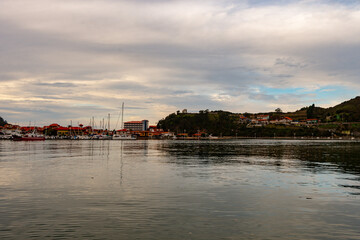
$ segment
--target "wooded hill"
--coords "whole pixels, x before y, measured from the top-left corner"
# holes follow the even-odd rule
[[[276,135],[279,136],[312,136],[327,136],[331,133],[314,128],[302,128],[290,126],[270,126],[259,129],[252,129],[246,128],[246,124],[242,123],[238,120],[241,115],[248,117],[253,117],[258,114],[243,113],[245,114],[226,112],[228,111],[215,111],[203,110],[198,113],[181,113],[180,111],[171,114],[158,122],[158,127],[167,130],[173,131],[177,133],[187,133],[191,135],[200,132],[210,133],[216,136],[233,136],[237,135],[242,136],[253,136],[257,133],[266,136]],[[312,105],[293,112],[284,113],[279,109],[273,112],[261,113],[269,115],[271,119],[280,119],[284,117],[289,117],[295,120],[317,119],[324,123],[338,122],[360,122],[360,97],[355,98],[330,108],[323,108]]]
[[[160,128],[178,133],[187,133],[191,135],[200,132],[209,132],[215,135],[233,135],[234,130],[238,128],[238,116],[234,115],[230,112],[222,111],[211,111],[213,112],[207,110],[203,111],[199,111],[199,113],[181,113],[178,111],[177,113],[173,113],[166,117],[166,118],[159,121],[158,126]]]
[[[297,120],[302,120],[312,118],[316,118],[324,122],[332,122],[336,121],[349,122],[360,122],[360,96],[355,98],[344,102],[333,107],[327,108],[316,107],[314,104],[308,107],[305,107],[297,111],[283,114],[285,116],[290,117]]]

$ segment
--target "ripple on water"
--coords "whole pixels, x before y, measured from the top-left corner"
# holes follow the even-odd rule
[[[358,197],[360,190],[360,145],[356,142],[334,141],[238,140],[224,141],[50,141],[31,143],[0,141],[0,239],[114,239],[288,239],[358,239],[360,220],[358,215],[360,208]]]

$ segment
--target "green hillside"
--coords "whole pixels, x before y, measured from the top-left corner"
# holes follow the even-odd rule
[[[322,116],[324,118],[326,118],[331,121],[336,121],[355,122],[360,121],[360,96],[358,96],[358,97],[342,103],[333,107],[328,108]]]
[[[286,116],[296,120],[304,120],[310,118],[315,118],[319,119],[323,122],[334,122],[338,121],[345,122],[355,122],[360,121],[360,96],[342,103],[333,107],[327,108],[316,107],[315,105],[303,108],[294,112],[285,113],[284,116]]]
[[[311,105],[311,106],[303,108],[294,112],[291,112],[284,114],[284,116],[289,117],[295,120],[299,120],[298,121],[314,118],[316,118],[321,119],[324,114],[325,114],[326,110],[325,108],[317,107],[315,105]]]
[[[318,126],[283,126],[268,124],[270,125],[255,128],[247,127],[247,122],[240,122],[240,113],[233,113],[225,111],[213,111],[203,110],[198,113],[181,113],[180,111],[171,114],[158,122],[158,127],[167,130],[177,133],[186,133],[190,135],[200,132],[204,132],[218,136],[261,136],[265,137],[274,136],[331,136],[331,131],[336,131],[340,133],[349,130],[359,132],[360,129],[357,123],[349,124],[345,125],[345,122],[360,122],[360,97],[355,98],[330,108],[324,108],[318,107],[313,104],[294,112],[282,113],[281,110],[262,114],[270,116],[270,119],[281,119],[286,116],[299,121],[310,119],[320,119],[322,124]],[[249,118],[255,118],[257,114],[252,114],[244,113],[243,115]]]

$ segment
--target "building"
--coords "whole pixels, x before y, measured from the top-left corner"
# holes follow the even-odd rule
[[[257,115],[256,118],[257,120],[264,121],[269,121],[269,117],[271,116],[267,115]]]
[[[280,124],[285,124],[285,125],[289,124],[294,120],[288,117],[285,117],[278,121]]]
[[[124,122],[124,128],[127,129],[134,131],[145,131],[147,130],[149,125],[147,124],[149,124],[148,120],[144,120],[140,121],[132,121]]]

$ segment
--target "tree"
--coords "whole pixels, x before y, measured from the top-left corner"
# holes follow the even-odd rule
[[[7,124],[7,121],[5,120],[1,117],[0,118],[0,126],[3,126]]]
[[[307,112],[307,118],[309,119],[314,118],[315,114],[314,113],[315,108],[315,104],[312,104],[312,105],[308,107]]]
[[[277,113],[282,113],[282,112],[281,108],[276,108],[275,111]]]

